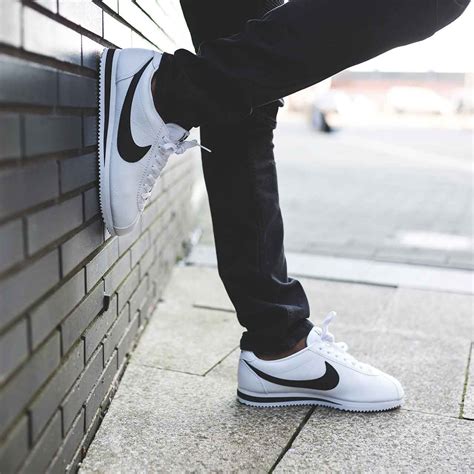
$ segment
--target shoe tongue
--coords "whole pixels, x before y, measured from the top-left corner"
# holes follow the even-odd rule
[[[309,346],[313,344],[321,341],[321,338],[317,328],[313,328],[308,335],[306,341],[307,346]]]
[[[189,132],[185,129],[178,125],[174,123],[167,123],[166,125],[170,139],[174,142],[178,142],[178,141],[186,139],[189,135]]]

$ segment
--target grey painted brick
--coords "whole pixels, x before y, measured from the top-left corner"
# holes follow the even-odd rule
[[[85,359],[88,360],[92,355],[117,317],[117,298],[115,295],[110,302],[109,309],[98,316],[93,322],[90,327],[86,330],[84,340],[85,338]]]
[[[20,118],[19,114],[11,113],[1,113],[0,116],[0,160],[7,158],[17,158],[21,156],[21,147],[20,124]]]
[[[0,240],[1,244],[0,261],[0,272],[1,272],[9,268],[13,265],[23,260],[24,255],[23,248],[23,228],[21,220],[16,220],[0,226]]]
[[[141,308],[146,298],[148,290],[148,277],[146,277],[141,280],[136,290],[133,294],[130,299],[130,312],[132,316]]]
[[[86,402],[86,416],[85,423],[86,429],[93,420],[110,388],[115,375],[117,372],[117,352],[115,352],[106,365],[103,373],[91,393]]]
[[[88,154],[63,160],[60,163],[61,191],[63,193],[76,189],[82,186],[96,182],[98,177],[96,153]]]
[[[132,269],[137,264],[144,254],[150,247],[151,243],[150,242],[150,236],[148,232],[144,232],[141,236],[133,245],[131,248],[131,261]]]
[[[84,344],[82,339],[63,362],[59,369],[29,407],[31,426],[31,435],[34,443],[66,394],[72,386],[84,367]]]
[[[117,349],[118,354],[117,355],[118,359],[117,362],[119,367],[122,365],[127,354],[129,354],[132,346],[132,344],[138,331],[139,323],[139,316],[137,312],[128,327],[125,333],[119,343]]]
[[[30,156],[41,154],[52,153],[61,151],[81,148],[82,144],[81,133],[81,118],[74,116],[54,116],[32,115],[26,115],[24,120],[25,126],[25,155]]]
[[[103,0],[103,3],[116,12],[118,12],[118,0]]]
[[[23,45],[26,50],[47,56],[53,57],[63,61],[77,64],[81,64],[81,39],[80,34],[30,8],[24,7],[24,38]]]
[[[61,325],[62,345],[63,353],[67,352],[74,343],[82,334],[87,327],[96,316],[103,309],[103,285],[99,284],[80,304],[66,319]]]
[[[148,296],[140,311],[140,320],[141,326],[147,320],[148,320],[153,313],[157,304],[157,300],[155,296],[155,291],[154,286],[150,285],[149,295]]]
[[[24,415],[0,445],[0,472],[5,473],[12,473],[17,472],[17,470],[25,458],[28,452],[28,445],[29,441],[28,436],[28,419]]]
[[[24,167],[18,167],[0,172],[0,218],[5,217],[58,196],[59,191],[58,186],[58,175],[56,162],[47,162],[41,164]]]
[[[149,269],[154,261],[155,257],[155,247],[154,245],[145,253],[140,262],[140,279],[142,279],[146,273],[148,273]]]
[[[75,228],[81,225],[83,220],[82,203],[82,196],[77,196],[59,204],[51,206],[27,217],[27,233],[28,253],[33,254],[48,244],[58,239]]]
[[[127,251],[135,241],[137,241],[140,236],[141,232],[140,229],[140,225],[136,225],[134,229],[126,235],[118,237],[119,245],[119,251],[120,255],[121,255]]]
[[[49,10],[54,13],[57,13],[57,1],[55,0],[33,0],[34,2],[43,7]]]
[[[84,205],[84,217],[86,221],[96,216],[100,213],[98,191],[97,186],[93,188],[88,190],[83,193]]]
[[[104,13],[103,26],[104,30],[103,35],[104,39],[121,48],[126,48],[131,46],[131,29],[118,21],[107,13]]]
[[[67,470],[68,465],[73,458],[76,451],[80,444],[84,434],[85,410],[81,410],[80,414],[76,419],[71,429],[67,434],[59,450],[48,469],[48,474],[64,474]]]
[[[91,116],[83,116],[83,146],[86,147],[90,146],[97,145],[97,118],[96,114]]]
[[[22,319],[0,337],[0,384],[2,384],[9,375],[27,358],[28,354],[27,329],[27,324],[26,319]]]
[[[64,433],[68,431],[95,384],[98,380],[103,370],[103,349],[101,346],[92,357],[75,385],[62,403],[63,421],[63,427]]]
[[[74,23],[77,24],[101,37],[102,35],[102,9],[91,2],[63,0],[59,0],[59,14]]]
[[[34,263],[18,272],[5,279],[0,281],[0,328],[4,327],[8,323],[25,310],[59,281],[59,262],[57,249],[38,260]]]
[[[105,276],[105,293],[111,295],[125,278],[129,272],[131,267],[131,263],[130,262],[131,258],[130,253],[126,253],[117,261],[109,273]]]
[[[63,106],[80,107],[90,107],[95,108],[97,105],[97,84],[96,80],[86,77],[67,73],[59,72],[58,79],[59,105]]]
[[[20,46],[21,42],[21,2],[18,0],[12,0],[8,1],[0,1],[0,41],[14,46]]]
[[[30,322],[32,338],[32,347],[36,348],[79,302],[85,294],[84,274],[84,270],[82,269],[60,287],[49,297],[37,307],[30,312]]]
[[[56,332],[44,345],[40,347],[15,376],[4,386],[0,392],[0,437],[2,431],[7,429],[10,424],[30,400],[40,387],[59,365],[60,361],[60,343],[59,334]]]
[[[98,43],[85,36],[82,36],[82,65],[95,71],[97,71],[98,67],[100,54],[101,54],[104,47]]]
[[[61,245],[62,265],[63,276],[67,274],[82,261],[99,247],[103,242],[103,225],[101,221],[97,220],[91,223],[85,228],[76,234],[63,244]]]
[[[86,265],[86,273],[87,291],[89,291],[109,269],[117,260],[118,256],[118,239],[112,239],[107,242],[103,249]],[[127,259],[123,259],[123,262],[119,262],[120,265],[124,265],[124,274],[130,269],[129,257],[127,264]],[[110,294],[107,290],[107,284],[106,287],[106,293]],[[118,268],[113,270],[118,272]]]
[[[138,285],[139,281],[139,268],[135,266],[135,268],[129,275],[119,288],[117,291],[118,295],[118,310],[121,311],[126,303],[130,298],[131,294],[134,292]]]
[[[12,57],[0,54],[0,102],[7,103],[13,103],[45,105],[54,106],[57,101],[57,72],[53,69],[17,58]],[[3,0],[0,5],[5,3]]]
[[[118,317],[111,329],[107,335],[104,341],[104,360],[107,361],[110,357],[117,346],[128,325],[129,321],[130,313],[129,305],[127,304],[121,312]]]
[[[142,215],[141,221],[142,231],[150,227],[163,211],[164,196],[161,196],[160,198],[154,201],[146,207]],[[160,179],[155,186],[155,189],[160,183]]]
[[[35,446],[22,467],[20,471],[21,474],[36,474],[45,472],[52,458],[58,449],[62,441],[61,422],[61,413],[58,411]]]

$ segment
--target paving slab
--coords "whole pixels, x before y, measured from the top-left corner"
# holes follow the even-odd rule
[[[300,279],[310,303],[311,319],[316,325],[320,325],[327,313],[332,310],[336,311],[338,315],[331,325],[331,330],[337,331],[338,327],[362,328],[373,327],[396,293],[396,289],[384,287],[361,284],[308,279]]]
[[[353,258],[338,257],[323,255],[313,255],[305,253],[287,252],[288,272],[292,275],[303,277],[363,283],[395,287],[401,287],[470,294],[474,294],[474,272],[470,271],[429,266],[377,261]],[[215,250],[209,245],[197,245],[193,250],[187,261],[194,265],[211,267],[216,265]]]
[[[332,329],[337,341],[343,341],[348,344],[350,353],[357,358],[391,374],[400,380],[406,392],[405,409],[444,416],[459,417],[469,349],[469,345],[466,341],[453,344],[459,347],[455,349],[449,340],[439,341],[433,339],[410,336],[402,332],[394,333],[372,330],[362,330],[346,325],[338,325]],[[222,378],[234,378],[240,350],[236,350],[214,367],[209,375]],[[469,400],[465,399],[464,412],[465,416],[473,412],[469,408]]]
[[[131,357],[133,363],[203,375],[216,364],[238,346],[242,331],[236,320],[235,314],[209,309],[199,309],[191,306],[175,307],[170,308],[165,304],[160,304],[144,333],[137,348]]]
[[[399,288],[394,294],[385,310],[377,321],[375,328],[388,331],[394,330],[418,333],[428,337],[450,340],[457,340],[461,339],[471,341],[473,333],[474,296],[458,294]]]
[[[471,347],[471,353],[470,362],[468,370],[466,383],[466,387],[463,410],[462,415],[464,419],[474,420],[474,365],[472,349]]]
[[[198,307],[202,306],[206,306],[227,311],[235,311],[228,297],[224,287],[220,279],[216,268],[210,267],[211,268],[191,266],[176,266],[173,272],[172,280],[165,291],[163,299],[167,304],[181,306],[185,304]]]
[[[204,377],[161,370],[131,364],[127,370],[106,416],[91,446],[80,471],[82,473],[108,473],[123,472],[132,473],[157,472],[268,472],[308,411],[307,407],[290,408],[285,410],[256,410],[239,404],[235,399],[235,379],[227,382],[219,377]]]
[[[357,358],[378,368],[398,378],[404,387],[406,394],[405,408],[423,412],[455,417],[459,416],[464,385],[465,374],[470,345],[468,341],[424,337],[418,333],[408,333],[403,331],[355,330],[350,327],[340,326],[332,328],[337,341],[346,342],[349,346],[349,352]]]
[[[312,318],[319,323],[329,311],[336,310],[340,315],[339,322],[355,326],[370,324],[374,324],[395,293],[395,289],[391,288],[362,284],[300,278],[310,303]],[[180,269],[176,280],[180,286],[168,293],[166,301],[178,298],[182,286],[184,292],[188,291],[191,285],[197,289],[192,291],[193,295],[187,299],[196,307],[208,307],[233,312],[233,307],[218,276],[217,271],[213,268],[188,266]],[[195,281],[200,281],[203,285],[196,285]]]
[[[351,414],[321,409],[317,408],[277,467],[275,472],[281,473],[290,472],[329,472],[333,473],[366,472],[412,473],[416,472],[471,473],[474,465],[472,446],[474,424],[469,421],[435,416],[403,410],[372,414]]]

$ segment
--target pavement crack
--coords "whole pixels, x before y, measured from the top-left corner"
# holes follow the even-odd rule
[[[238,349],[239,346],[235,346],[225,355],[217,362],[214,365],[204,372],[203,376],[205,376],[208,374],[215,368],[219,365],[231,354],[237,349]]]
[[[164,371],[172,372],[189,375],[201,377],[203,377],[203,374],[194,373],[180,370],[154,366],[155,365],[146,364],[138,362],[133,362],[134,365],[150,368],[157,370]]]
[[[298,426],[293,434],[273,465],[272,466],[269,471],[269,474],[273,473],[276,468],[291,447],[292,447],[293,443],[312,415],[316,408],[315,406],[310,408],[299,425]]]
[[[192,307],[199,309],[205,309],[213,311],[224,312],[231,313],[235,314],[235,310],[228,308],[212,306],[211,305],[197,304],[196,303],[192,305],[194,306]]]
[[[471,343],[468,355],[468,358],[466,366],[462,395],[461,399],[459,417],[460,419],[464,419],[464,405],[469,383],[469,378],[470,366],[472,358],[472,354],[473,344]]]

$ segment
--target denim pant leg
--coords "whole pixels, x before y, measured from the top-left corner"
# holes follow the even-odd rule
[[[254,114],[230,123],[223,121],[207,123],[201,127],[201,140],[213,153],[203,152],[202,163],[212,217],[220,277],[236,310],[239,321],[246,329],[241,341],[242,349],[267,354],[287,350],[308,333],[313,325],[308,321],[309,309],[305,293],[299,282],[288,277],[283,245],[283,224],[279,204],[278,188],[273,149],[273,133],[280,100],[254,110]],[[267,11],[281,4],[282,0],[240,0],[236,2],[221,0],[180,0],[196,49],[204,42],[239,31],[247,20],[259,17]]]
[[[174,107],[180,108],[187,124],[198,126],[218,118],[227,120],[251,113],[254,108],[295,92],[321,81],[344,69],[367,60],[393,48],[425,39],[457,18],[468,5],[469,0],[290,0],[283,5],[273,9],[260,18],[248,19],[235,34],[223,37],[208,38],[200,44],[197,55],[181,48],[168,58],[175,90],[169,93]],[[228,1],[220,0],[229,10],[241,0]],[[197,0],[189,0],[198,5],[202,3]]]
[[[219,273],[229,296],[236,310],[239,321],[247,330],[241,338],[241,348],[264,354],[274,353],[287,350],[308,333],[313,325],[309,321],[309,304],[300,282],[288,277],[283,244],[283,224],[280,210],[276,170],[273,152],[273,135],[279,103],[275,102],[259,108],[250,116],[230,126],[226,124],[206,124],[201,129],[201,140],[212,149],[212,153],[203,152],[203,166],[213,222]]]

